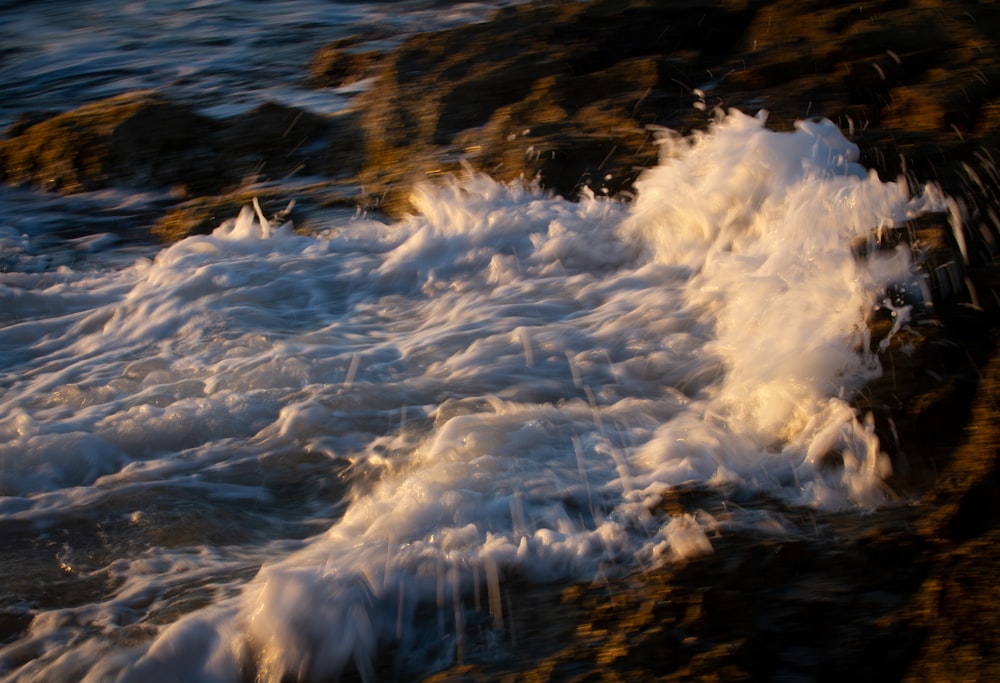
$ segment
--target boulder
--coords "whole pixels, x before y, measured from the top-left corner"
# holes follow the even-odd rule
[[[489,22],[412,36],[378,63],[372,86],[356,101],[365,138],[364,181],[389,198],[408,193],[407,184],[430,173],[455,170],[463,160],[504,180],[539,180],[544,186],[573,199],[584,186],[611,193],[629,188],[640,170],[656,162],[656,153],[646,126],[677,124],[676,108],[691,105],[690,87],[676,76],[666,55],[689,55],[695,64],[730,48],[752,13],[744,7],[711,2],[664,6],[660,3],[601,0],[587,3],[531,3],[503,9]]]
[[[115,184],[129,187],[178,186],[189,192],[213,192],[220,188],[221,156],[212,141],[217,128],[214,122],[153,92],[144,91],[123,95],[82,107],[15,130],[16,135],[0,142],[0,177],[11,184],[29,184],[65,193],[93,190]]]
[[[152,92],[136,92],[104,100],[58,115],[37,114],[23,118],[8,129],[8,138],[0,141],[0,177],[9,184],[30,185],[67,194],[110,187],[171,189],[181,200],[229,193],[242,186],[296,176],[324,176],[335,180],[355,176],[360,167],[361,141],[356,115],[324,116],[271,102],[221,121],[198,114],[191,108]],[[185,233],[170,229],[164,233],[177,238]]]
[[[215,140],[232,172],[240,174],[243,182],[277,179],[292,175],[314,175],[327,173],[327,146],[335,126],[332,118],[271,102],[267,102],[249,111],[222,122]]]
[[[818,115],[835,121],[863,147],[863,161],[891,181],[902,175],[917,185],[932,179],[953,193],[967,189],[963,163],[977,172],[986,165],[978,155],[997,130],[996,101],[1000,101],[1000,53],[989,27],[1000,22],[999,13],[992,3],[882,0],[864,4],[806,0],[743,0],[666,3],[613,0],[568,3],[531,2],[502,9],[488,22],[411,36],[383,55],[364,57],[362,71],[373,83],[355,102],[365,142],[360,182],[391,211],[404,211],[411,183],[458,169],[463,161],[502,179],[539,180],[543,186],[573,199],[583,187],[612,194],[628,190],[642,168],[656,162],[649,127],[663,126],[684,133],[707,126],[713,109],[735,107],[752,114],[767,109],[770,126],[787,130],[796,120]],[[333,64],[334,83],[359,77],[351,58],[364,43],[349,40],[319,52],[313,64]]]

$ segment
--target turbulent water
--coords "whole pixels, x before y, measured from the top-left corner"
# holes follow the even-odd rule
[[[77,234],[95,203],[140,221],[128,197],[107,193],[68,202],[7,191],[0,228],[0,527],[7,553],[0,561],[0,676],[16,681],[224,681],[334,678],[349,669],[374,679],[380,653],[392,651],[396,676],[406,678],[502,647],[512,604],[508,578],[537,583],[583,581],[712,551],[712,535],[735,528],[782,534],[781,516],[737,507],[722,520],[705,513],[672,517],[651,512],[671,486],[704,486],[816,508],[873,510],[886,502],[889,465],[865,416],[855,414],[848,400],[881,369],[869,349],[865,317],[892,283],[914,287],[911,264],[902,250],[864,261],[853,256],[851,243],[924,212],[948,208],[933,188],[912,198],[903,185],[882,182],[857,164],[857,149],[828,121],[807,121],[790,134],[768,131],[764,117],[732,112],[694,140],[663,137],[661,163],[642,176],[631,203],[586,196],[576,203],[474,174],[415,193],[419,214],[393,225],[361,216],[334,222],[310,237],[262,221],[250,207],[212,232],[160,248]],[[218,19],[239,3],[128,3],[131,20],[182,21],[186,11]],[[169,43],[161,26],[126,64],[155,75],[189,55]],[[379,5],[298,2],[299,12],[335,15],[334,26],[381,17]],[[216,58],[230,69],[248,21],[270,22],[268,10],[254,2],[255,15],[234,17]],[[48,37],[39,53],[74,49],[48,34],[33,11],[7,3],[3,12]],[[42,84],[41,101],[64,103],[75,73]],[[104,90],[134,86],[133,77],[102,65]],[[61,21],[98,22],[108,31],[131,31],[91,16]],[[224,107],[231,83],[210,94]],[[16,82],[4,94],[27,98]]]

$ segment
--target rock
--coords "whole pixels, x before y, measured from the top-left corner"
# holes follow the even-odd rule
[[[894,319],[871,322],[884,373],[854,401],[860,413],[873,412],[880,441],[893,458],[892,488],[903,504],[866,517],[798,512],[801,534],[766,540],[735,532],[713,539],[714,554],[588,588],[573,587],[557,618],[575,623],[575,636],[529,652],[463,662],[431,680],[773,680],[777,679],[984,680],[994,678],[1000,638],[990,577],[996,575],[1000,503],[996,398],[997,339],[1000,335],[999,212],[1000,96],[1000,7],[975,1],[883,0],[863,4],[805,0],[751,0],[726,4],[693,2],[671,7],[597,0],[563,5],[528,3],[499,12],[492,23],[413,37],[378,65],[373,88],[360,99],[367,157],[362,171],[400,211],[406,183],[446,172],[463,160],[502,179],[525,177],[572,198],[585,184],[598,192],[609,173],[608,193],[626,193],[638,170],[656,161],[648,126],[664,125],[683,133],[705,126],[714,107],[769,111],[769,125],[782,130],[804,116],[824,116],[839,124],[862,148],[862,163],[916,191],[932,181],[957,200],[955,215],[926,215],[861,246],[860,257],[882,248],[907,248],[921,263],[916,274],[932,302],[898,289],[885,294],[895,305],[914,304],[912,323],[886,338]],[[723,520],[729,502],[795,518],[797,514],[768,500],[728,501],[715,491],[666,491],[658,514],[691,514],[703,509]],[[510,631],[541,629],[532,610],[518,623]]]
[[[674,123],[674,112],[665,102],[685,102],[690,88],[676,79],[663,55],[692,52],[696,60],[726,48],[735,40],[750,14],[745,8],[713,4],[667,7],[650,2],[603,1],[565,4],[532,3],[500,10],[491,22],[413,36],[379,63],[372,87],[357,99],[365,136],[364,181],[391,196],[397,186],[432,170],[451,171],[464,159],[502,179],[539,179],[544,186],[572,198],[585,186],[611,193],[629,188],[640,170],[657,160],[646,125]]]
[[[174,242],[191,235],[210,233],[226,220],[236,217],[244,207],[251,205],[257,194],[235,193],[221,196],[201,197],[186,201],[167,211],[163,217],[152,226],[151,234],[164,242]],[[265,198],[261,203],[266,215],[274,212],[276,203]]]
[[[92,190],[115,184],[131,187],[182,186],[190,192],[213,192],[220,188],[219,152],[211,143],[216,127],[212,121],[151,92],[136,92],[85,106],[14,131],[16,136],[0,142],[0,177],[12,184],[31,184],[66,193]]]
[[[360,36],[356,35],[337,40],[322,47],[315,53],[308,66],[307,82],[311,87],[320,88],[328,87],[337,88],[360,81],[372,75],[376,66],[385,54],[382,50],[367,48],[366,44],[370,41],[388,37],[383,35]]]
[[[334,127],[333,119],[268,101],[248,112],[226,121],[216,137],[216,143],[221,149],[227,164],[235,171],[242,174],[244,183],[273,179],[293,175],[313,175],[327,172],[327,145]]]
[[[152,231],[162,239],[178,239],[192,232],[206,232],[228,215],[240,187],[297,176],[322,176],[334,182],[355,176],[361,166],[361,138],[355,114],[324,116],[270,102],[224,121],[213,120],[153,92],[137,92],[98,102],[62,114],[26,116],[8,130],[10,138],[0,141],[0,177],[7,183],[33,186],[68,194],[113,186],[141,189],[171,189],[180,202],[192,201],[170,210]],[[269,191],[245,191],[242,196],[267,195]]]
[[[343,116],[325,117],[271,103],[228,121],[215,121],[153,93],[133,93],[59,115],[31,114],[14,124],[0,143],[0,175],[7,182],[74,192],[113,185],[179,187],[184,198],[153,230],[165,241],[212,229],[257,196],[268,213],[283,210],[293,197],[299,208],[349,201],[352,183],[360,188],[353,200],[397,215],[407,211],[411,186],[470,165],[505,181],[523,178],[571,198],[584,189],[626,197],[637,174],[657,161],[652,130],[663,125],[683,134],[708,126],[714,108],[769,111],[769,126],[787,130],[796,119],[823,115],[838,124],[861,148],[863,164],[916,190],[933,181],[954,198],[962,223],[958,241],[949,215],[926,216],[854,246],[859,259],[890,248],[908,248],[921,259],[917,276],[933,295],[933,306],[918,305],[914,321],[888,338],[893,309],[886,305],[869,321],[884,373],[854,400],[859,413],[873,413],[879,439],[894,461],[890,485],[904,504],[865,516],[793,510],[765,497],[734,501],[709,488],[667,491],[654,514],[679,516],[705,511],[724,521],[731,503],[780,516],[798,528],[789,538],[722,529],[710,555],[593,585],[553,589],[516,583],[503,589],[526,598],[508,616],[506,637],[517,646],[439,671],[432,680],[778,680],[932,680],[996,678],[1000,636],[996,590],[1000,512],[997,340],[1000,336],[1000,170],[1000,5],[984,0],[874,0],[865,3],[824,0],[569,1],[520,3],[500,10],[490,22],[411,36],[389,51],[371,49],[372,35],[335,41],[315,54],[307,80],[316,87],[336,87],[370,77],[372,84]],[[327,176],[313,186],[284,190],[245,185],[302,174]],[[917,302],[909,292],[885,292],[894,305]],[[22,628],[16,613],[0,626]],[[387,656],[386,677],[401,675]]]
[[[58,115],[60,112],[52,111],[31,111],[20,114],[13,123],[11,123],[3,133],[3,138],[13,138],[21,135],[30,128],[35,125],[43,122]]]
[[[937,461],[941,470],[928,497],[921,529],[925,535],[942,545],[930,571],[910,605],[910,617],[924,634],[920,649],[910,666],[905,681],[994,680],[1000,672],[1000,622],[997,618],[995,582],[997,568],[1000,564],[1000,462],[1000,414],[995,406],[1000,391],[1000,355],[994,351],[991,360],[982,367],[960,446],[946,459]]]
[[[390,210],[403,211],[412,183],[459,169],[463,161],[504,180],[533,180],[572,199],[585,187],[610,194],[628,191],[640,171],[657,161],[649,126],[666,126],[683,134],[707,126],[713,108],[735,107],[752,114],[766,108],[772,128],[788,129],[796,119],[822,115],[841,125],[863,148],[863,161],[889,181],[904,175],[915,185],[934,180],[953,193],[968,191],[968,170],[981,176],[992,171],[989,150],[997,144],[1000,53],[988,27],[1000,21],[994,6],[971,1],[956,3],[879,0],[868,4],[784,0],[700,1],[678,4],[594,0],[576,3],[526,3],[500,10],[490,22],[412,36],[378,59],[361,58],[374,83],[355,103],[364,137],[364,161],[359,178],[371,198],[384,198]],[[351,56],[364,44],[351,38],[318,52],[313,64],[331,64],[335,82],[356,78]],[[980,198],[975,209],[985,216],[988,198]]]
[[[242,188],[226,194],[194,198],[180,203],[166,212],[151,228],[152,235],[164,242],[172,242],[194,234],[206,234],[211,232],[227,219],[235,218],[244,207],[251,206],[256,198],[266,218],[275,226],[291,221],[297,231],[308,232],[304,227],[308,222],[309,215],[316,211],[336,207],[353,209],[356,199],[351,193],[354,187],[333,181],[322,181],[308,185],[297,185],[294,189],[260,186]]]
[[[649,59],[637,58],[622,61],[604,70],[578,77],[556,76],[536,80],[523,100],[497,109],[483,125],[464,131],[452,138],[467,160],[503,180],[539,180],[542,185],[564,196],[574,197],[586,186],[597,193],[614,194],[629,189],[640,171],[656,164],[658,151],[651,134],[636,116],[644,106],[652,106],[660,95],[652,93],[658,81],[657,63]],[[595,93],[589,101],[580,93]],[[649,123],[655,123],[655,117],[649,116]]]
[[[971,415],[957,448],[939,452],[935,476],[923,484],[927,493],[921,504],[890,507],[875,515],[825,514],[787,508],[765,498],[732,501],[706,489],[678,491],[665,497],[661,514],[682,514],[693,509],[704,510],[724,524],[712,540],[715,552],[683,563],[668,563],[630,576],[561,589],[562,602],[537,596],[528,604],[515,603],[507,616],[511,633],[539,631],[537,606],[546,605],[561,631],[574,624],[574,635],[546,648],[529,634],[529,645],[470,660],[425,679],[429,681],[552,680],[600,681],[605,680],[814,680],[915,681],[994,680],[1000,672],[1000,629],[994,585],[1000,556],[1000,416],[995,407],[1000,384],[1000,358],[992,342],[971,405]],[[779,512],[797,531],[784,537],[725,528],[731,505]]]

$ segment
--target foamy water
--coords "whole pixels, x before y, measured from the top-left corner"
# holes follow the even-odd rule
[[[11,601],[31,625],[0,651],[5,680],[167,681],[322,680],[352,669],[374,679],[379,658],[391,651],[395,675],[406,679],[503,646],[512,607],[507,581],[586,581],[712,552],[712,537],[735,529],[781,534],[781,518],[735,507],[723,520],[704,512],[672,518],[652,511],[670,487],[695,485],[825,510],[871,511],[888,502],[889,465],[865,416],[855,414],[848,400],[881,369],[868,349],[865,317],[891,284],[915,277],[902,251],[866,263],[852,257],[851,241],[947,204],[931,187],[917,198],[859,167],[857,149],[827,121],[802,122],[793,133],[774,133],[758,118],[733,112],[704,136],[664,142],[661,164],[643,175],[632,204],[585,196],[578,204],[477,175],[416,191],[419,214],[392,225],[358,216],[310,237],[260,222],[250,208],[209,235],[188,238],[147,257],[37,267],[30,237],[0,232],[9,269],[0,275],[0,526],[20,540],[10,566]],[[58,577],[59,600],[32,598],[31,572],[41,565]]]

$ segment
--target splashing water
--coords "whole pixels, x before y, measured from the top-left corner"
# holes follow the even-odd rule
[[[194,236],[119,270],[5,273],[0,409],[0,523],[52,530],[85,519],[103,535],[84,549],[68,543],[59,556],[78,594],[50,607],[32,607],[30,628],[0,650],[0,671],[17,680],[234,681],[248,674],[262,681],[334,678],[349,668],[374,679],[376,654],[391,645],[398,672],[427,672],[454,660],[468,628],[502,629],[509,612],[499,585],[510,572],[530,582],[577,580],[710,552],[712,531],[756,523],[752,513],[722,522],[707,514],[668,518],[651,512],[669,487],[691,484],[763,494],[800,506],[871,509],[885,502],[889,466],[868,423],[847,402],[879,369],[865,342],[865,315],[890,279],[907,277],[906,266],[872,268],[852,256],[849,243],[860,235],[946,205],[931,187],[919,198],[859,167],[857,150],[828,121],[801,122],[793,133],[772,132],[758,119],[732,112],[692,140],[665,139],[661,164],[641,177],[633,204],[588,197],[574,203],[477,175],[415,192],[418,214],[393,226],[360,218],[312,237],[261,224],[249,209],[208,236]]]

